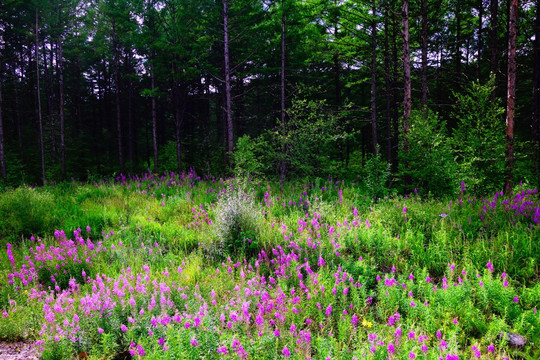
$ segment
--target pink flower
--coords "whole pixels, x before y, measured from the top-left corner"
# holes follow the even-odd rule
[[[120,329],[121,327],[121,331],[125,333],[126,331],[127,333],[128,328],[123,324],[121,324]]]
[[[288,348],[285,346],[282,351],[283,356],[287,358],[290,357],[291,354]]]

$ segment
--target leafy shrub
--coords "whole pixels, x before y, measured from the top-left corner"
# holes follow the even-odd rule
[[[216,216],[214,228],[218,243],[214,245],[228,254],[242,254],[249,256],[256,254],[258,249],[258,241],[259,225],[261,216],[252,195],[246,192],[243,186],[235,187],[231,185],[226,192],[222,194],[218,202],[215,212]]]
[[[456,165],[454,161],[451,146],[446,131],[446,122],[438,117],[439,116],[435,113],[427,109],[424,111],[415,111],[411,114],[410,121],[410,132],[406,137],[409,144],[408,152],[400,151],[399,155],[400,159],[399,165],[401,178],[409,178],[411,188],[406,190],[421,189],[426,192],[439,195],[449,195],[453,193],[457,186],[456,171]]]
[[[379,152],[375,155],[371,155],[366,162],[365,169],[365,180],[366,184],[369,194],[373,197],[381,198],[387,195],[388,193],[387,183],[390,176],[390,165],[384,160]]]
[[[32,234],[41,235],[52,232],[57,223],[57,220],[54,215],[55,203],[54,198],[50,193],[34,189],[21,187],[7,192],[0,196],[0,234],[10,237],[12,241],[22,236],[27,237],[31,236]]]
[[[458,168],[458,179],[466,182],[473,192],[483,194],[492,192],[502,189],[504,178],[504,163],[505,149],[504,122],[501,116],[505,111],[497,101],[491,99],[491,93],[495,90],[494,77],[487,84],[483,85],[474,81],[471,86],[462,93],[454,93],[456,104],[454,108],[454,116],[457,121],[457,126],[454,130],[452,136],[453,149]]]
[[[244,174],[257,177],[267,174],[272,170],[272,164],[273,150],[270,144],[263,134],[256,138],[252,138],[248,135],[244,135],[238,139],[235,146],[235,150],[233,155],[236,174]]]

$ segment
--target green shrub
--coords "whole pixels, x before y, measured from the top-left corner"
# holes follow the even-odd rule
[[[425,192],[443,196],[452,194],[457,189],[456,166],[454,161],[451,147],[446,131],[446,122],[438,117],[439,116],[435,113],[427,109],[424,111],[414,111],[411,115],[410,120],[410,132],[406,137],[409,143],[408,152],[400,151],[399,156],[400,177],[410,179],[410,187],[407,192],[413,191],[413,189],[420,189]]]
[[[53,231],[58,221],[54,214],[56,206],[54,197],[48,192],[35,189],[21,187],[14,190],[8,191],[0,196],[0,235],[8,236],[11,241],[26,237],[33,235],[38,235],[42,236]]]
[[[242,184],[236,189],[231,185],[219,200],[215,212],[216,216],[214,228],[217,242],[214,246],[229,254],[242,254],[248,256],[254,255],[258,252],[259,226],[261,219],[260,212],[255,203],[253,195],[247,192]]]
[[[504,122],[502,118],[504,111],[497,100],[491,100],[491,93],[495,90],[494,77],[487,84],[483,85],[474,81],[471,86],[462,93],[454,93],[456,104],[454,108],[454,116],[457,121],[457,125],[452,134],[452,141],[455,158],[458,165],[458,179],[465,182],[469,188],[475,193],[485,194],[502,189],[504,178],[504,163],[505,149]]]

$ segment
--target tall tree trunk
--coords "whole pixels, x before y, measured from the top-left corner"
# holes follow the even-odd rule
[[[181,135],[181,128],[183,119],[183,115],[181,110],[180,97],[180,92],[178,84],[176,84],[175,105],[175,134],[176,142],[177,162],[178,172],[180,173],[183,171],[182,160]]]
[[[158,162],[158,151],[157,126],[156,103],[155,84],[155,80],[154,63],[152,63],[151,68],[151,77],[152,99],[152,134],[153,146],[154,168],[154,173],[158,173],[159,169]],[[152,59],[153,61],[153,54]]]
[[[402,5],[402,15],[403,37],[403,55],[404,77],[404,100],[403,104],[404,108],[403,119],[404,141],[404,152],[408,153],[408,141],[407,136],[409,132],[409,125],[408,121],[411,113],[411,81],[410,58],[409,35],[408,3],[408,0],[403,0]]]
[[[478,0],[478,10],[479,16],[478,14],[479,19],[478,34],[478,51],[477,62],[476,75],[477,79],[480,79],[481,63],[482,56],[483,52],[483,39],[482,41],[483,35],[483,21],[484,7],[483,0]]]
[[[376,118],[377,120],[376,107],[376,45],[377,29],[376,10],[375,1],[373,1],[373,8],[372,6],[373,17],[371,33],[371,96],[370,104],[371,108],[371,118],[372,140],[372,150],[374,155],[377,155],[378,150],[377,149],[377,125]]]
[[[17,132],[19,152],[20,160],[24,167],[24,151],[22,131],[23,126],[22,122],[22,118],[20,112],[20,107],[19,96],[18,83],[19,79],[17,74],[15,71],[15,81],[14,85],[15,101],[15,114],[16,118],[15,118],[17,125]]]
[[[490,68],[491,76],[497,76],[498,70],[498,49],[497,45],[498,33],[497,35],[498,27],[498,0],[491,0],[490,5]],[[496,90],[494,90],[491,95],[491,99],[495,101],[496,94]]]
[[[533,86],[533,109],[532,130],[533,140],[536,144],[538,166],[537,170],[540,178],[540,0],[536,0],[536,18],[535,29],[534,52]]]
[[[135,127],[133,123],[133,108],[132,110],[133,102],[133,85],[131,77],[128,84],[128,144],[129,142],[128,149],[128,159],[132,170],[134,167],[134,129]]]
[[[228,6],[229,8],[228,0],[223,0],[223,17],[224,39],[224,63],[225,85],[225,106],[226,116],[227,138],[227,159],[230,167],[232,162],[232,157],[234,146],[232,109],[231,88],[231,73],[230,66],[229,41]]]
[[[2,81],[0,76],[0,177],[5,180],[6,178],[6,164],[5,159],[4,140],[3,121],[3,117],[2,110],[3,112],[2,86]],[[1,73],[0,71],[0,75],[1,77]]]
[[[461,30],[462,32],[461,25],[461,21],[462,17],[461,10],[461,1],[457,0],[456,5],[455,11],[456,21],[456,44],[455,61],[455,65],[456,79],[458,83],[461,83],[461,75],[462,69],[461,71],[462,59],[462,53],[461,49],[462,45]]]
[[[54,94],[52,78],[53,61],[52,50],[49,53],[49,58],[47,55],[48,51],[47,51],[45,39],[43,39],[43,54],[44,76],[44,84],[45,96],[47,100],[47,110],[50,126],[51,156],[53,163],[56,163],[56,139],[55,130],[56,126],[55,121],[53,101]],[[52,49],[52,43],[51,46]]]
[[[119,51],[118,47],[119,47],[116,31],[115,22],[114,19],[112,25],[113,34],[114,62],[114,73],[115,91],[116,113],[116,122],[118,141],[118,151],[120,171],[122,174],[124,171],[123,145],[122,136],[121,109],[120,98],[119,65]]]
[[[286,40],[285,38],[286,34],[286,21],[284,5],[284,1],[282,0],[281,3],[282,16],[281,17],[281,61],[280,82],[281,104],[281,110],[280,114],[281,120],[281,125],[284,133],[286,130],[286,123],[285,100],[285,62]],[[286,159],[287,151],[287,140],[284,141],[282,148],[282,154],[280,176],[280,183],[283,187],[287,171],[287,163]]]
[[[506,137],[506,148],[507,174],[505,184],[505,188],[509,189],[512,185],[513,172],[514,166],[514,125],[515,107],[516,85],[516,52],[517,26],[518,0],[511,0],[510,9],[508,44],[508,83],[507,96]]]
[[[384,48],[384,65],[386,101],[386,114],[387,140],[387,161],[390,165],[392,162],[392,141],[391,112],[393,100],[391,85],[390,70],[389,37],[389,32],[388,5],[386,2],[384,10],[385,43]]]
[[[428,70],[427,59],[428,35],[428,21],[427,0],[422,0],[421,8],[422,18],[422,27],[421,31],[422,35],[421,55],[422,59],[422,67],[421,90],[421,102],[423,107],[427,107],[428,95],[427,70]]]
[[[64,79],[63,70],[64,66],[63,59],[63,47],[62,43],[64,38],[60,37],[58,43],[58,60],[57,58],[58,64],[59,88],[59,110],[60,132],[60,146],[61,168],[61,172],[62,180],[65,180],[66,176],[65,161],[65,130],[64,107]]]
[[[45,165],[44,141],[43,136],[42,112],[41,105],[40,82],[39,56],[39,41],[38,8],[36,8],[35,29],[35,47],[36,69],[36,78],[37,92],[38,114],[38,121],[40,144],[41,165],[42,173],[42,178],[43,184],[46,184]]]
[[[392,39],[391,37],[392,45],[392,80],[393,96],[392,94],[393,102],[393,120],[392,118],[393,126],[393,136],[392,140],[393,152],[393,161],[392,166],[393,173],[397,173],[399,162],[398,152],[399,146],[399,126],[400,128],[399,119],[399,110],[398,99],[400,98],[401,80],[399,76],[399,64],[398,53],[397,38],[400,26],[397,14],[393,11],[391,11],[392,17]]]

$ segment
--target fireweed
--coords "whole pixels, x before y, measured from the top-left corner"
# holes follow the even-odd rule
[[[418,195],[405,199],[391,199],[372,204],[342,184],[328,180],[321,189],[310,185],[277,191],[267,184],[251,184],[261,196],[251,198],[250,210],[258,215],[259,234],[275,237],[274,244],[254,253],[248,260],[240,251],[212,262],[206,262],[204,244],[192,251],[178,254],[168,251],[167,243],[157,245],[146,239],[142,244],[134,237],[122,244],[123,236],[132,236],[124,227],[114,235],[92,240],[91,231],[77,230],[70,241],[60,230],[51,245],[43,246],[47,241],[34,241],[28,250],[10,246],[4,254],[10,289],[19,298],[2,306],[2,324],[9,323],[26,307],[36,307],[41,320],[36,346],[45,359],[57,354],[86,352],[91,358],[113,357],[119,354],[148,359],[187,358],[351,358],[395,359],[402,358],[453,359],[474,357],[477,353],[499,359],[525,351],[534,357],[539,336],[538,287],[512,261],[511,253],[485,252],[460,233],[468,223],[468,217],[488,230],[510,228],[532,238],[537,235],[533,213],[538,204],[536,191],[498,196],[487,203],[472,198],[470,203],[464,194],[449,204],[424,203]],[[178,193],[182,201],[176,202],[190,213],[189,219],[180,225],[198,236],[211,236],[218,222],[217,193],[245,200],[245,193],[214,180],[204,181],[193,174],[157,176],[151,174],[138,178],[120,177],[116,182],[156,202],[162,210],[172,214],[175,204],[171,199]],[[523,350],[512,350],[500,337],[500,332],[514,332],[526,336],[529,345]],[[522,252],[520,256],[537,253],[537,246],[513,242]],[[311,204],[316,201],[334,205],[322,215]],[[71,273],[70,263],[87,265],[84,275]],[[402,223],[398,228],[385,227],[393,217]],[[50,272],[54,279],[41,279],[40,267]],[[70,277],[66,287],[58,284],[61,273]],[[499,246],[496,238],[483,246]],[[480,216],[491,219],[487,226]],[[432,230],[421,225],[434,223]],[[521,210],[511,208],[526,203]],[[405,207],[408,221],[403,221]]]

